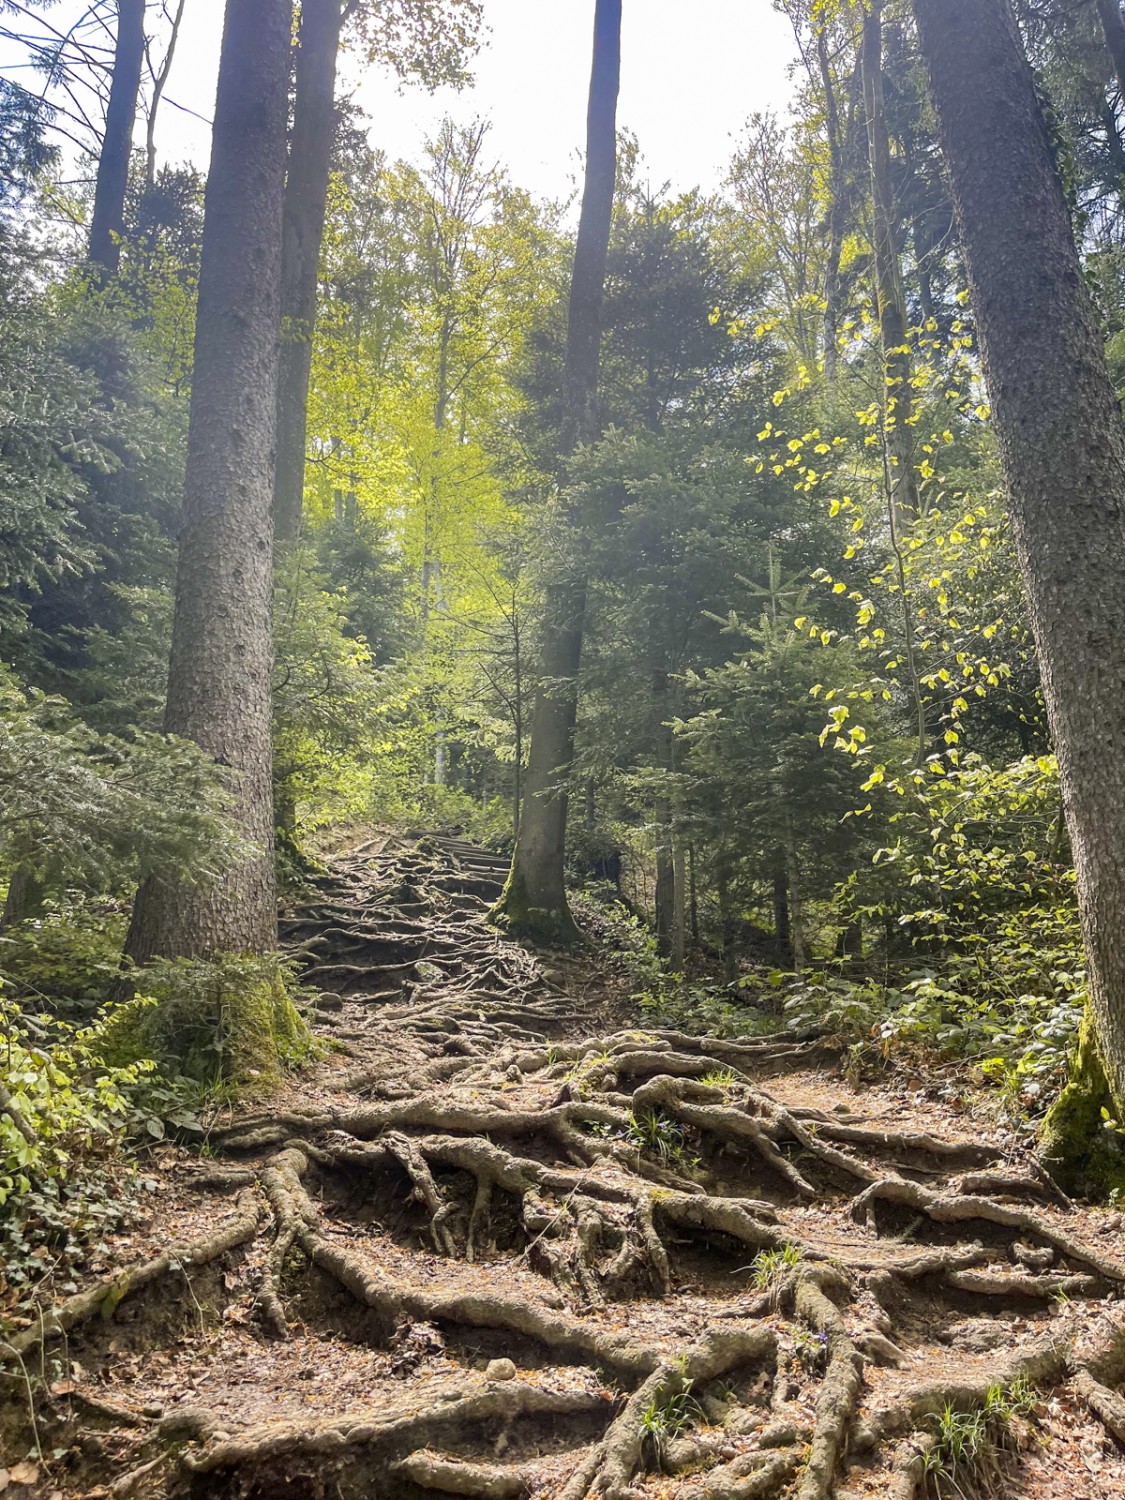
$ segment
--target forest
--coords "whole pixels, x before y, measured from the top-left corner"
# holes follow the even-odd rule
[[[207,168],[161,151],[195,0],[0,0],[0,1493],[24,1500],[1039,1500],[1125,1497],[1125,768],[1125,10],[1119,0],[751,0],[792,35],[787,111],[746,109],[738,139],[708,141],[698,187],[660,185],[619,104],[635,0],[572,0],[588,36],[572,192],[551,199],[515,179],[487,113],[453,110],[410,158],[385,150],[349,79],[441,97],[468,88],[504,14],[492,0],[225,0]]]

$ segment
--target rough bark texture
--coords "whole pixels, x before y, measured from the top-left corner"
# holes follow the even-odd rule
[[[1096,0],[1097,8],[1105,43],[1113,64],[1118,89],[1125,102],[1125,17],[1123,17],[1119,0]],[[1116,137],[1116,126],[1113,133]]]
[[[1125,1100],[1125,798],[1121,757],[1125,726],[1125,435],[1032,76],[1007,0],[913,0],[951,182],[993,412],[1009,493],[1009,507],[1037,645],[1077,873],[1095,1022],[1110,1084],[1118,1102]]]
[[[214,889],[145,885],[137,898],[128,951],[139,960],[155,954],[199,956],[218,951],[268,951],[276,941],[270,729],[272,538],[271,516],[280,314],[281,226],[291,0],[240,0],[228,6],[222,49],[211,165],[207,188],[185,493],[165,728],[195,741],[233,774],[237,819],[255,850]]]
[[[295,66],[295,105],[283,214],[282,310],[283,330],[278,398],[277,441],[274,510],[277,542],[293,542],[299,534],[303,499],[307,430],[307,411],[317,299],[317,279],[336,117],[334,97],[342,14],[340,0],[303,0]]]
[[[565,783],[572,760],[577,709],[577,677],[580,663],[586,599],[585,579],[572,577],[549,588],[542,633],[542,684],[534,705],[524,809],[509,882],[495,912],[514,929],[553,938],[572,937],[575,928],[565,899],[564,866],[568,800]],[[596,0],[592,72],[588,107],[586,171],[569,300],[564,389],[565,405],[560,458],[564,460],[578,445],[596,440],[600,427],[597,402],[603,292],[616,176],[616,108],[620,74],[621,0]]]
[[[119,0],[114,62],[102,148],[99,158],[88,252],[89,262],[107,273],[114,274],[118,268],[131,147],[144,53],[144,0]]]

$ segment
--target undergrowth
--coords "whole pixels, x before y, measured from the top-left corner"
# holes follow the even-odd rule
[[[659,952],[651,929],[601,890],[587,890],[575,898],[584,922],[615,955],[628,980],[635,1001],[651,1025],[733,1038],[787,1030],[798,1036],[817,1033],[837,1036],[860,1059],[971,1063],[1001,1092],[1007,1105],[1031,1118],[1041,1115],[1066,1078],[1085,1004],[1085,976],[1078,951],[1063,940],[1037,947],[1028,933],[1013,934],[991,954],[947,955],[938,962],[900,962],[877,973],[848,962],[821,963],[795,974],[778,969],[748,971],[732,984],[673,973]],[[711,1082],[721,1088],[725,1080],[718,1075]]]

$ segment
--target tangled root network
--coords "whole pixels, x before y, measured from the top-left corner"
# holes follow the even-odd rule
[[[828,1042],[778,1037],[747,1041],[622,1027],[587,955],[550,967],[489,929],[483,915],[504,877],[503,861],[457,840],[428,838],[393,845],[381,839],[339,858],[284,926],[315,990],[329,1055],[260,1112],[234,1111],[209,1137],[207,1158],[179,1151],[165,1164],[170,1185],[146,1246],[112,1276],[46,1308],[6,1345],[13,1410],[35,1405],[33,1372],[63,1373],[35,1414],[47,1494],[420,1500],[435,1496],[714,1500],[1019,1493],[1021,1427],[1034,1427],[1036,1406],[1063,1390],[1108,1443],[1125,1438],[1125,1321],[1118,1301],[1125,1265],[1111,1216],[1074,1208],[1017,1142],[938,1106],[894,1107],[844,1086]]]

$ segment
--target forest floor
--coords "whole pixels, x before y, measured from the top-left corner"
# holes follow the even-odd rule
[[[610,961],[595,951],[537,957],[498,936],[484,920],[504,873],[502,860],[454,840],[378,837],[345,851],[284,922],[285,943],[305,961],[326,1054],[264,1103],[242,1105],[213,1122],[205,1152],[165,1143],[151,1152],[148,1212],[109,1242],[112,1270],[56,1303],[43,1283],[43,1312],[13,1337],[21,1374],[5,1382],[0,1489],[8,1497],[293,1497],[299,1500],[433,1500],[433,1496],[710,1500],[990,1494],[1024,1500],[1125,1496],[1125,1238],[1119,1213],[1067,1203],[1013,1134],[890,1076],[853,1087],[830,1040],[723,1040],[639,1027]]]

